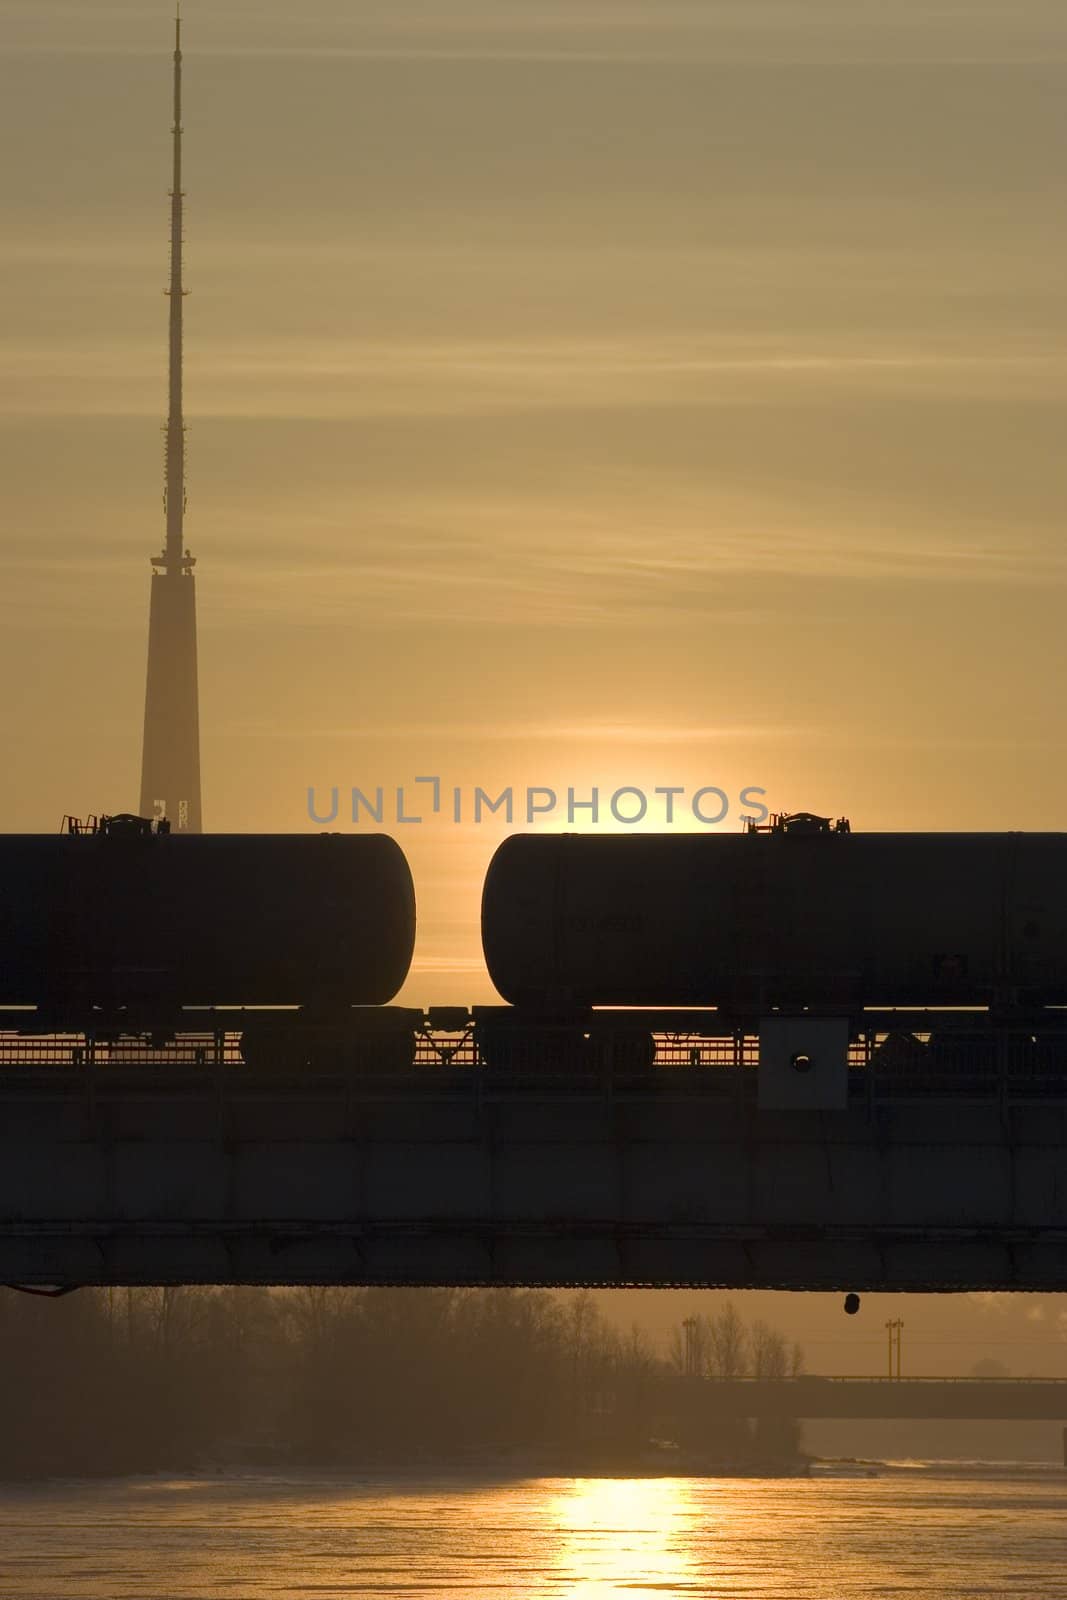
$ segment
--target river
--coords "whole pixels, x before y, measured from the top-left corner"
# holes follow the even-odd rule
[[[333,1597],[580,1597],[584,1600],[682,1596],[770,1600],[870,1600],[874,1597],[921,1596],[926,1600],[1067,1596],[1067,1474],[1053,1469],[913,1463],[865,1476],[778,1480],[684,1478],[596,1479],[357,1478],[325,1475],[158,1477],[0,1485],[0,1594],[4,1600],[278,1600],[279,1595],[329,1600]]]

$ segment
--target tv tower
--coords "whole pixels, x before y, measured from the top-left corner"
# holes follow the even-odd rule
[[[181,91],[182,83],[181,25],[180,8],[175,16],[173,157],[169,295],[169,401],[165,435],[164,506],[167,524],[162,554],[151,557],[152,569],[141,784],[140,815],[168,818],[174,831],[196,833],[202,830],[194,560],[184,545],[185,481],[185,426],[183,414],[183,223]]]

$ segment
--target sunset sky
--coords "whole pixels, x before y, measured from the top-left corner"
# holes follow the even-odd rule
[[[677,785],[762,786],[772,807],[842,813],[864,828],[1063,828],[1067,812],[1063,725],[1067,383],[1067,7],[1050,0],[300,0],[185,0],[189,543],[198,560],[205,827],[211,830],[307,830],[306,789],[390,787],[436,773],[447,787]],[[54,831],[65,811],[133,809],[138,787],[150,555],[160,547],[171,25],[169,0],[0,0],[0,131],[7,154],[0,254],[0,492],[3,502],[0,829]],[[476,936],[479,879],[503,825],[455,826],[440,818],[397,829],[417,875],[422,929],[410,1000],[489,999]]]

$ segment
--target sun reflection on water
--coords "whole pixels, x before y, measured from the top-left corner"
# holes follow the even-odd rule
[[[699,1514],[706,1531],[708,1521],[707,1506],[698,1511],[688,1479],[576,1479],[550,1503],[550,1517],[559,1534],[556,1566],[563,1593],[592,1600],[683,1592],[701,1587],[691,1556],[693,1522]]]

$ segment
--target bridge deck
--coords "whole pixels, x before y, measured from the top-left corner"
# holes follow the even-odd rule
[[[300,1283],[690,1285],[808,1289],[1064,1289],[1067,1285],[1067,1072],[1043,1070],[956,1073],[948,1085],[902,1073],[852,1072],[846,1111],[760,1111],[751,1063],[676,1065],[642,1073],[506,1073],[437,1058],[404,1071],[374,1072],[365,1061],[336,1071],[254,1071],[209,1040],[190,1054],[32,1053],[7,1064],[0,1079],[0,1281],[32,1283]]]
[[[1067,1420],[1067,1379],[1023,1379],[826,1377],[813,1375],[781,1379],[720,1379],[680,1378],[664,1382],[664,1401],[691,1417],[704,1414],[710,1419],[735,1418],[892,1418],[974,1420]]]

